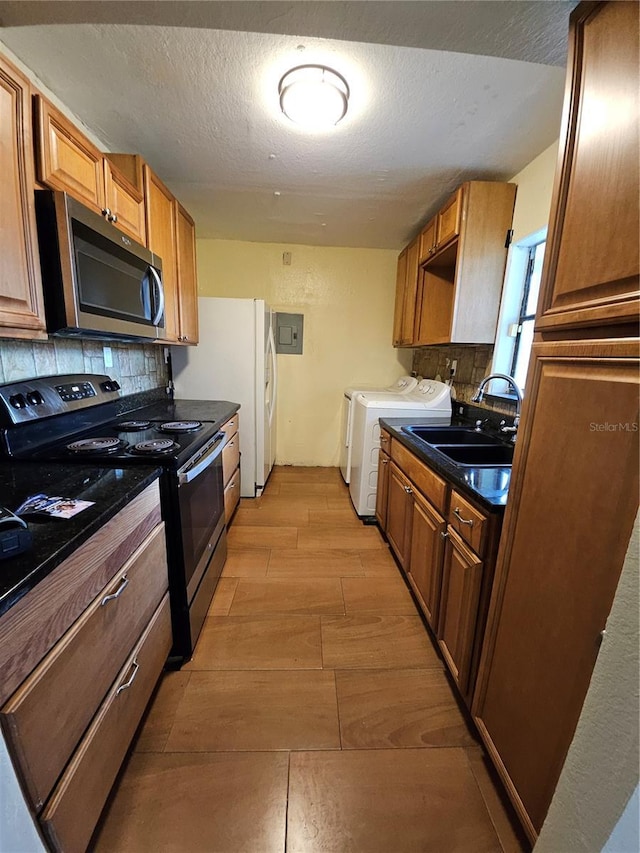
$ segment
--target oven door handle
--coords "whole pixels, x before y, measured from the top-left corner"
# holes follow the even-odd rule
[[[216,437],[210,448],[193,466],[181,472],[178,472],[178,481],[180,486],[190,483],[194,480],[205,470],[212,465],[222,452],[225,445],[226,433],[220,432]]]

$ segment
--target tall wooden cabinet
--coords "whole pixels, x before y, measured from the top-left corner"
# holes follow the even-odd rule
[[[38,253],[33,193],[34,171],[31,144],[30,84],[24,75],[0,57],[0,337],[45,338],[44,310]]]
[[[473,708],[477,726],[531,839],[535,840],[543,823],[576,728],[618,582],[638,506],[638,355],[637,318],[638,264],[638,15],[635,3],[582,3],[572,14],[567,88],[558,168],[532,357],[490,610]]]

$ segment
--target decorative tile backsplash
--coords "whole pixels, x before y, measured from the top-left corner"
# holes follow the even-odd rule
[[[444,345],[418,348],[414,351],[413,362],[413,372],[420,376],[432,379],[439,376],[443,382],[450,378],[450,364],[457,359],[456,373],[453,382],[456,399],[469,403],[482,379],[491,372],[494,345]],[[482,405],[493,410],[506,414],[514,414],[516,405],[506,401],[485,397]]]
[[[119,381],[124,395],[166,386],[168,380],[162,347],[154,344],[123,343],[110,341],[52,338],[45,342],[0,340],[0,383],[16,381],[36,377],[70,373],[83,373],[106,374]],[[113,366],[105,368],[103,346],[110,346]]]

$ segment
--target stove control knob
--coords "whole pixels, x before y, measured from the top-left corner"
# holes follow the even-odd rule
[[[23,394],[18,394],[10,396],[9,401],[11,406],[17,409],[23,409],[27,407],[27,402]]]
[[[26,398],[29,405],[40,405],[44,403],[44,399],[39,391],[32,391],[27,394]]]
[[[115,380],[109,380],[101,383],[100,388],[105,392],[111,392],[116,391],[120,389],[119,383]]]

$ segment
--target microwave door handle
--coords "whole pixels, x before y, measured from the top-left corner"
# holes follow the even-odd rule
[[[153,281],[154,287],[157,297],[154,301],[155,301],[158,307],[155,315],[152,320],[153,325],[157,326],[161,319],[164,313],[165,301],[163,285],[159,275],[153,266],[149,266],[148,271]]]

